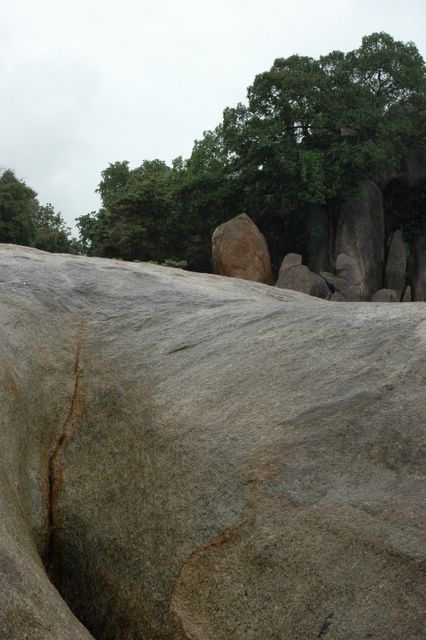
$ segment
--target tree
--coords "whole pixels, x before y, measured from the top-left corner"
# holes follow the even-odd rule
[[[276,60],[270,71],[258,75],[248,91],[248,104],[224,111],[224,140],[227,151],[234,160],[234,171],[239,175],[245,197],[242,204],[264,231],[275,255],[280,248],[283,253],[286,238],[291,237],[293,250],[303,250],[305,213],[310,205],[329,204],[337,199],[357,195],[356,186],[359,178],[370,178],[380,182],[398,172],[409,145],[415,140],[426,142],[425,117],[426,87],[424,62],[414,44],[395,41],[386,33],[376,33],[363,38],[360,48],[347,54],[337,51],[317,59],[297,55]]]
[[[83,244],[91,254],[120,258],[128,260],[144,260],[163,261],[168,258],[174,258],[172,237],[173,217],[173,190],[172,169],[160,160],[144,161],[140,167],[130,170],[127,162],[118,162],[111,164],[102,173],[98,191],[101,197],[102,207],[99,212],[79,217],[78,224]]]
[[[159,160],[146,162],[131,171],[127,162],[113,163],[103,172],[99,189],[103,207],[97,214],[81,217],[79,224],[83,238],[92,253],[129,259],[185,259],[191,269],[204,270],[210,269],[210,237],[215,226],[238,213],[247,212],[261,228],[268,241],[275,267],[287,251],[305,251],[307,221],[319,205],[334,211],[342,198],[356,196],[358,179],[369,178],[380,183],[399,173],[402,160],[413,142],[426,144],[426,82],[424,62],[414,44],[396,41],[387,33],[375,33],[363,38],[360,48],[346,53],[335,51],[318,59],[297,55],[277,59],[270,70],[258,75],[248,90],[248,103],[225,109],[222,123],[195,143],[189,160],[178,158],[169,166]]]
[[[36,193],[26,185],[24,181],[18,179],[12,170],[8,169],[3,171],[0,176],[0,242],[30,245],[35,235],[36,227],[36,211],[38,204],[36,198]]]
[[[202,139],[195,141],[190,158],[184,163],[181,158],[174,161],[173,166],[175,181],[175,188],[174,192],[176,216],[176,233],[182,239],[180,248],[189,268],[200,271],[207,271],[211,270],[210,245],[212,232],[221,223],[240,212],[241,198],[238,176],[233,171],[232,161],[225,147],[223,137],[223,128],[220,124],[215,130],[204,132]]]
[[[70,237],[70,231],[66,226],[60,214],[55,212],[51,204],[41,205],[37,199],[37,194],[21,180],[17,178],[12,170],[8,169],[3,171],[0,176],[0,242],[5,242],[35,247],[43,250],[55,252],[76,252],[75,246]]]
[[[270,71],[258,75],[248,91],[248,105],[225,110],[224,117],[225,141],[230,152],[235,154],[236,166],[250,182],[264,185],[263,192],[271,193],[271,184],[285,196],[287,206],[297,207],[305,203],[324,203],[327,199],[351,190],[357,178],[367,176],[380,181],[398,169],[403,155],[411,141],[419,136],[420,123],[409,117],[409,109],[424,110],[426,96],[425,65],[415,46],[394,41],[388,34],[376,33],[364,38],[359,49],[348,53],[334,52],[317,60],[299,56],[276,60]]]
[[[47,251],[53,252],[74,253],[75,249],[70,238],[70,230],[66,225],[60,214],[55,212],[52,205],[49,203],[44,206],[38,204],[35,211],[35,222],[36,230],[34,238],[31,244],[35,247]]]

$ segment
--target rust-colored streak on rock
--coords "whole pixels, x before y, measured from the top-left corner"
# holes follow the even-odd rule
[[[79,430],[84,419],[86,410],[84,389],[82,383],[82,362],[84,346],[87,333],[87,322],[84,318],[79,321],[76,348],[73,371],[74,383],[67,413],[64,422],[60,424],[56,421],[51,433],[48,444],[50,453],[48,463],[47,494],[48,503],[47,514],[47,540],[45,554],[45,569],[49,572],[52,562],[52,551],[56,531],[60,526],[62,516],[59,506],[59,500],[63,483],[63,456],[69,444]]]
[[[16,396],[18,392],[19,388],[18,382],[14,371],[11,366],[7,364],[4,368],[3,377],[1,383],[1,385],[5,393],[12,396]]]
[[[248,477],[243,483],[251,485],[247,501],[240,518],[236,523],[227,527],[205,544],[194,549],[181,566],[178,573],[171,592],[170,609],[176,619],[179,629],[186,640],[202,640],[193,630],[189,630],[184,619],[185,615],[180,609],[177,596],[180,584],[185,582],[185,573],[188,568],[196,563],[199,558],[209,552],[220,548],[224,545],[232,542],[249,530],[254,524],[259,505],[273,507],[274,498],[266,493],[268,486],[279,473],[285,463],[283,456],[283,447],[278,442],[266,449],[254,461]],[[281,507],[284,503],[287,509],[295,506],[287,492],[281,492]]]

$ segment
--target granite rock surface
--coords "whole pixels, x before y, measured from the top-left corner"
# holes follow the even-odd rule
[[[215,229],[212,238],[212,259],[215,273],[225,276],[239,278],[272,285],[273,280],[269,250],[264,236],[247,214],[241,214],[224,223]]]
[[[270,640],[323,638],[337,640],[419,640],[424,637],[425,603],[426,304],[332,303],[291,291],[236,279],[197,274],[151,265],[52,254],[8,245],[0,245],[0,636],[9,640]]]

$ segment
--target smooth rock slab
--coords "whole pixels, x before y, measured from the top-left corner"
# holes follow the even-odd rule
[[[339,640],[419,640],[425,633],[425,429],[426,305],[335,304],[276,287],[148,265],[50,254],[2,245],[0,252],[0,637],[9,640],[75,639],[122,640],[220,640],[307,639],[329,636]]]

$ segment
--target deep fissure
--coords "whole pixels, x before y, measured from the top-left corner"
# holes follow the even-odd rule
[[[85,320],[81,319],[78,326],[73,372],[74,380],[68,411],[64,421],[55,432],[56,443],[49,455],[48,470],[47,521],[47,536],[44,557],[44,564],[47,574],[51,574],[53,559],[53,550],[55,539],[55,534],[60,524],[60,514],[58,503],[63,483],[62,466],[62,457],[68,445],[81,426],[85,415],[85,403],[81,385],[82,371],[82,358],[87,329],[87,324]]]

